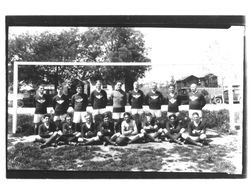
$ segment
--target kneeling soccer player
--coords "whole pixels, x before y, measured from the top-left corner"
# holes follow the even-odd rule
[[[198,113],[196,112],[195,111],[192,115],[193,119],[194,120],[190,122],[188,126],[188,131],[187,133],[183,133],[182,136],[185,140],[186,142],[199,146],[207,145],[208,143],[206,139],[206,122],[200,118]]]

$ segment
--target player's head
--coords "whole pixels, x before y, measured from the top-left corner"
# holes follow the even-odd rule
[[[122,86],[122,82],[121,81],[117,81],[115,87],[116,90],[120,90]]]
[[[38,92],[42,94],[44,91],[44,85],[42,83],[40,86],[39,84],[38,91]]]
[[[72,119],[70,115],[68,113],[65,118],[65,119],[67,123],[71,123]]]
[[[127,112],[125,112],[123,116],[124,120],[127,122],[129,122],[131,118],[131,114]]]
[[[88,112],[85,116],[86,121],[87,123],[91,123],[92,121],[92,114]]]
[[[109,114],[107,112],[103,114],[103,120],[104,122],[108,122],[110,118]]]
[[[191,92],[195,92],[197,89],[197,85],[194,83],[190,85]]]
[[[169,92],[172,93],[175,91],[175,85],[174,84],[170,84],[169,87]]]
[[[157,89],[157,84],[154,82],[152,82],[151,85],[151,89],[152,91],[156,91]]]
[[[43,117],[43,122],[45,123],[49,123],[50,121],[50,115],[49,114],[45,114]]]
[[[177,118],[175,114],[173,114],[168,117],[170,122],[173,123]]]
[[[150,122],[152,119],[152,114],[150,112],[146,112],[145,115],[147,121]]]
[[[82,85],[80,84],[79,83],[76,87],[76,91],[78,94],[82,93]]]
[[[139,89],[139,84],[136,80],[133,84],[134,89]]]
[[[96,83],[96,89],[100,90],[102,85],[102,82],[99,80],[97,80]]]
[[[57,88],[57,93],[61,95],[62,93],[63,95],[63,86],[62,85],[58,85]]]
[[[197,122],[200,120],[200,117],[198,113],[196,112],[195,111],[192,115],[193,120]]]

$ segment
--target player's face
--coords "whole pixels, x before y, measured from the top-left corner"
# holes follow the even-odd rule
[[[199,116],[195,114],[194,116],[193,114],[193,119],[195,122],[199,122],[200,118]]]
[[[194,92],[195,92],[197,88],[196,84],[192,84],[190,87],[191,91]]]
[[[138,89],[139,87],[139,86],[138,82],[135,82],[134,85],[134,89]]]
[[[154,91],[156,91],[157,87],[156,84],[152,84],[151,86],[151,90]]]
[[[49,117],[45,117],[44,119],[44,123],[49,123],[50,119]]]
[[[71,123],[71,119],[72,121],[71,117],[67,117],[66,120],[67,123]]]
[[[77,87],[76,91],[78,92],[76,93],[80,93],[78,94],[82,93],[82,87]]]
[[[125,115],[124,118],[125,121],[128,122],[130,121],[130,117],[127,115]]]
[[[91,122],[91,117],[90,116],[86,116],[86,122],[89,123]]]
[[[119,81],[116,85],[117,90],[120,90],[122,85]]]
[[[107,117],[106,118],[105,116],[104,121],[106,124],[109,120],[109,118]]]
[[[170,86],[169,89],[170,93],[173,93],[175,90],[176,89],[172,86]]]
[[[42,86],[40,86],[38,90],[40,91],[38,92],[42,94],[44,91],[44,87]]]
[[[170,117],[170,122],[173,123],[174,123],[175,119],[174,117]]]
[[[148,115],[146,117],[147,122],[151,122],[152,118],[152,116]]]
[[[58,88],[57,91],[59,95],[60,93],[60,96],[63,92],[63,88]]]
[[[99,82],[96,83],[96,87],[99,91],[101,88],[101,83]]]

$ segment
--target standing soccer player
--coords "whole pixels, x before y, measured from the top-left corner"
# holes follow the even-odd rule
[[[38,134],[38,129],[39,123],[41,123],[43,116],[47,113],[47,109],[49,102],[49,97],[45,94],[44,93],[44,86],[42,85],[41,84],[38,88],[37,94],[34,96],[33,103],[35,107],[34,119],[33,121],[35,126],[34,127],[34,134]]]
[[[66,120],[65,119],[67,115],[67,111],[69,107],[69,101],[68,97],[64,94],[63,93],[63,89],[62,85],[59,85],[57,88],[57,95],[53,97],[52,104],[52,106],[54,110],[54,121],[58,129],[61,128],[61,123]]]
[[[99,115],[100,115],[104,114],[106,110],[107,100],[107,93],[102,88],[101,90],[102,84],[100,80],[97,80],[96,84],[96,88],[91,94],[90,98],[92,107],[93,107],[93,113],[94,121],[96,120],[95,118]]]
[[[112,116],[114,120],[115,124],[115,127],[116,131],[120,131],[120,125],[122,118],[123,120],[123,115],[125,111],[125,106],[127,101],[126,94],[121,88],[122,84],[122,82],[118,81],[115,86],[115,90],[112,92],[111,97],[111,98],[113,102],[113,112]]]
[[[142,91],[140,90],[139,89],[139,84],[136,80],[133,85],[134,89],[131,91],[130,92],[128,97],[128,101],[131,106],[131,114],[134,115],[138,114],[139,115],[143,114],[143,109],[144,95]]]
[[[181,104],[181,99],[179,95],[175,92],[175,85],[171,84],[170,86],[169,84],[169,93],[167,94],[167,98],[166,98],[168,106],[168,114],[167,112],[168,117],[173,114],[177,116],[179,115],[179,107]]]
[[[80,84],[76,86],[76,91],[77,93],[72,96],[71,101],[72,106],[74,110],[73,121],[75,124],[75,131],[80,131],[81,122],[85,122],[86,110],[88,103],[88,97],[87,95],[83,93],[83,89],[81,85]]]
[[[163,103],[164,99],[161,93],[162,92],[157,91],[157,85],[154,81],[151,85],[151,90],[146,96],[146,101],[145,99],[146,103],[149,105],[149,110],[152,115],[153,116],[157,118],[160,118],[161,116],[161,106]]]
[[[205,99],[203,95],[197,91],[197,85],[192,83],[190,87],[191,91],[189,94],[189,116],[191,119],[194,112],[198,113],[201,118],[202,116],[202,109],[206,104],[206,103]]]

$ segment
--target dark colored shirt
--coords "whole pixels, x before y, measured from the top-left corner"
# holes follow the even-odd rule
[[[81,133],[82,137],[89,138],[93,137],[97,135],[97,129],[95,124],[93,123],[89,124],[91,125],[89,126],[88,127],[86,123],[82,123],[84,124],[81,126]]]
[[[47,108],[49,103],[49,99],[48,95],[44,94],[41,96],[37,94],[37,95],[34,96],[33,103],[35,107],[35,114],[46,114],[47,112]]]
[[[88,96],[86,94],[82,93],[83,94],[77,94],[77,93],[73,95],[71,99],[71,103],[74,110],[75,111],[86,111],[86,107],[88,106]]]
[[[147,132],[151,133],[152,132],[157,132],[158,130],[159,124],[157,120],[156,119],[152,119],[150,122],[146,121],[146,120],[142,122],[142,129],[143,129]],[[157,127],[158,128],[154,128],[155,124]]]
[[[99,109],[106,108],[107,102],[107,95],[106,91],[102,90],[99,92],[96,90],[94,90],[91,94],[90,101],[91,99],[91,103],[93,107],[93,109]]]
[[[195,126],[194,121],[191,121],[188,125],[188,131],[189,135],[194,136],[198,136],[205,133],[206,131],[206,122],[205,120],[201,120],[198,125],[199,126]]]
[[[166,124],[166,128],[169,133],[174,134],[175,133],[179,133],[181,128],[181,122],[177,120],[173,122],[174,123],[168,122]]]
[[[179,112],[179,107],[181,104],[181,100],[180,96],[176,93],[175,92],[173,96],[169,94],[168,94],[166,99],[168,106],[168,112],[172,112],[176,113],[174,112]]]
[[[99,131],[105,136],[111,136],[115,133],[114,128],[114,123],[110,121],[108,122],[102,122],[99,127]]]
[[[55,113],[55,115],[61,115],[66,114],[69,106],[69,100],[67,96],[63,94],[60,98],[58,95],[54,96],[53,100],[52,101],[52,105],[54,109]]]
[[[69,123],[66,122],[62,124],[62,130],[64,135],[70,135],[74,133],[75,131],[74,123],[73,122]]]
[[[189,109],[196,110],[201,110],[206,104],[205,98],[204,97],[201,93],[197,92],[196,93],[190,92],[189,95]]]
[[[38,131],[38,135],[40,135],[42,137],[47,137],[45,136],[49,137],[50,136],[49,133],[54,132],[56,129],[56,127],[54,123],[52,122],[50,122],[47,128],[46,125],[44,123],[39,126]]]
[[[149,108],[154,110],[158,110],[161,109],[161,105],[163,104],[164,99],[161,93],[162,92],[156,91],[154,94],[151,90],[146,96],[146,104],[149,105]]]
[[[135,90],[131,90],[133,91],[130,91],[128,98],[128,101],[131,106],[131,108],[140,109],[142,108],[144,101],[144,97],[145,99],[143,92],[140,90],[139,90],[136,92]]]

